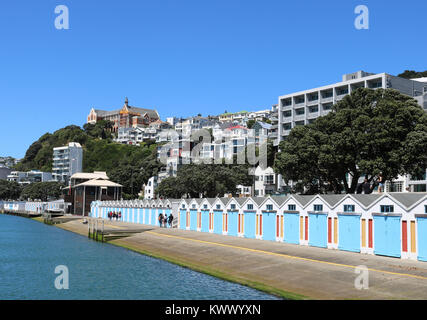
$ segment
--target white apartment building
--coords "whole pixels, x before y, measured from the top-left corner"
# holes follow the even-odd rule
[[[260,166],[255,169],[254,196],[259,197],[265,196],[269,194],[273,194],[276,190],[276,175],[274,171],[270,166],[264,169]]]
[[[158,184],[158,180],[157,176],[152,176],[148,181],[146,185],[144,185],[144,199],[146,199],[150,200],[155,198],[155,189],[157,188]]]
[[[376,89],[381,88],[385,89],[390,88],[395,89],[406,95],[413,97],[421,97],[423,92],[427,92],[426,84],[420,81],[414,81],[390,75],[386,73],[375,74],[359,71],[354,73],[343,75],[342,82],[337,83],[321,87],[280,96],[278,106],[278,142],[282,141],[290,132],[295,126],[304,125],[312,122],[317,118],[330,112],[333,105],[355,90],[362,87]]]
[[[250,144],[254,144],[256,142],[254,130],[238,125],[229,127],[224,129],[219,125],[216,125],[213,130],[213,135],[214,141],[210,143],[204,143],[200,151],[200,157],[204,159],[230,159],[235,156],[244,151],[245,147]]]
[[[59,147],[53,149],[53,164],[52,173],[54,181],[62,182],[68,184],[71,176],[76,173],[82,172],[83,152],[82,146],[78,143],[74,142],[70,142],[67,146]]]
[[[7,176],[7,180],[9,181],[13,181],[24,185],[33,183],[44,182],[49,182],[53,180],[53,178],[52,173],[48,172],[42,172],[38,170],[30,170],[32,171],[25,172],[13,171]]]

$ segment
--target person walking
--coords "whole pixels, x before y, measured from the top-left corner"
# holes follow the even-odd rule
[[[119,211],[118,216],[119,221],[121,221],[121,211],[120,213]]]
[[[163,222],[164,217],[163,219],[163,215],[161,212],[158,217],[159,225],[161,229]]]
[[[167,228],[167,224],[168,218],[167,214],[165,214],[163,222],[165,228]]]
[[[172,212],[169,216],[168,221],[169,227],[171,228],[172,227],[173,217]]]

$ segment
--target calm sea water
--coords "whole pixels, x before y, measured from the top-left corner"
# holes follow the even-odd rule
[[[176,300],[199,299],[203,300],[230,299],[277,299],[274,297],[244,286],[224,281],[174,265],[164,261],[148,257],[116,246],[94,242],[82,236],[28,219],[0,214],[0,299],[103,299],[135,299],[148,300],[167,299]],[[69,290],[57,290],[54,284],[56,276],[54,268],[59,265],[66,265],[69,271]]]

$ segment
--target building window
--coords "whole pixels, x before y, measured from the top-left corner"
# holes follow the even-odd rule
[[[318,110],[318,106],[314,106],[309,108],[309,112],[312,113],[318,112],[319,108]]]
[[[426,192],[427,190],[427,185],[425,184],[416,184],[418,185],[413,185],[414,190],[412,191],[415,192]]]
[[[394,211],[394,206],[392,205],[381,205],[380,207],[381,213],[393,213]]]
[[[297,116],[298,115],[304,115],[305,113],[305,108],[300,108],[295,110]]]
[[[197,207],[196,206],[194,203],[192,206],[193,209]]]
[[[222,208],[221,207],[218,203],[216,206],[216,210],[217,208],[218,210]]]
[[[282,99],[282,105],[284,106],[288,106],[292,105],[292,101],[291,98],[286,98],[288,99]]]
[[[292,124],[290,123],[286,123],[284,124],[283,125],[283,130],[291,130],[292,128]]]
[[[291,211],[296,211],[296,205],[294,204],[289,204],[288,206],[288,210]]]
[[[355,205],[344,205],[344,212],[355,212]]]
[[[315,204],[314,207],[314,211],[317,212],[322,212],[323,210],[323,205],[319,204]]]
[[[425,212],[427,215],[427,205],[425,205]]]
[[[288,110],[283,112],[283,117],[287,118],[285,117],[291,117],[292,115],[292,110]]]
[[[235,210],[236,209],[236,205],[235,204],[231,204],[231,210]]]
[[[403,181],[398,181],[396,182],[388,182],[386,185],[387,192],[402,192],[403,190]]]
[[[185,204],[182,204],[182,209],[185,209]]]
[[[207,210],[208,206],[206,204],[203,206],[205,210],[206,208]]]
[[[331,90],[323,91],[322,94],[322,98],[325,98],[323,99],[333,97],[333,93],[332,88]]]
[[[305,97],[303,96],[298,96],[300,97],[295,97],[295,104],[300,104],[305,102]]]
[[[323,104],[322,106],[324,111],[331,110],[332,108],[332,104]]]
[[[248,210],[253,210],[253,204],[248,204],[247,207]],[[427,207],[427,206],[426,205],[426,207]]]
[[[268,203],[266,207],[268,211],[272,211],[273,209],[273,205],[269,204]]]

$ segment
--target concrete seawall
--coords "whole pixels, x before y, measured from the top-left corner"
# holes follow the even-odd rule
[[[283,297],[293,299],[307,298],[312,299],[427,299],[427,264],[423,262],[368,255],[281,243],[233,237],[224,237],[219,235],[173,229],[161,229],[156,227],[140,225],[141,232],[129,237],[111,241],[110,243],[165,260],[227,280],[236,282]],[[359,265],[368,267],[369,282],[368,289],[358,290],[355,285],[355,280],[359,275],[355,272]],[[86,236],[88,232],[87,225],[82,224],[82,220],[75,220],[58,225],[60,228]],[[110,228],[135,228],[134,224],[119,222],[105,222]]]

